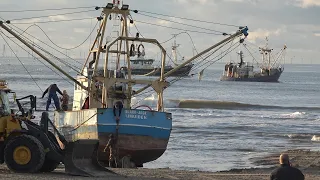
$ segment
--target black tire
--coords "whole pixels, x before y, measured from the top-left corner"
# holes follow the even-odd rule
[[[15,172],[20,173],[34,173],[38,172],[43,165],[45,160],[45,155],[44,148],[42,144],[39,140],[32,136],[28,135],[21,135],[19,136],[14,138],[8,142],[5,148],[4,153],[4,159],[6,164],[9,169]],[[26,162],[22,162],[21,160],[19,164],[14,157],[14,153],[17,148],[25,149],[31,153],[27,155],[29,160],[30,161],[26,160]],[[17,156],[18,152],[17,154],[15,154]]]
[[[49,159],[47,158],[46,158],[44,163],[42,167],[41,167],[39,171],[42,172],[51,172],[55,170],[60,163]]]

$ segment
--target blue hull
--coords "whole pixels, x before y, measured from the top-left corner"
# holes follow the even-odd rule
[[[118,153],[120,159],[124,156],[130,155],[134,163],[138,165],[155,160],[161,156],[165,151],[171,134],[172,124],[171,113],[142,110],[131,110],[123,109],[120,118],[118,126],[118,139],[117,143],[119,149]],[[55,121],[58,128],[62,128],[70,125],[73,127],[83,124],[79,128],[68,132],[72,132],[68,137],[73,140],[79,139],[98,138],[100,143],[99,160],[107,162],[109,157],[109,152],[102,152],[109,139],[109,134],[116,134],[117,123],[113,115],[113,109],[110,108],[106,109],[101,108],[97,109],[93,109],[77,111],[56,112],[58,118],[59,115],[59,122]],[[92,117],[89,121],[89,117]]]

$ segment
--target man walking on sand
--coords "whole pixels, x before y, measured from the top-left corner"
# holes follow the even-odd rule
[[[280,165],[280,167],[279,167],[272,172],[270,176],[270,180],[303,180],[305,179],[303,173],[298,169],[294,167],[292,167],[290,163],[288,154],[281,154],[279,159]]]

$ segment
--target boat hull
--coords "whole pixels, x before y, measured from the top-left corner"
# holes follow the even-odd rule
[[[140,69],[131,69],[131,74],[134,75],[139,75],[156,76],[160,76],[161,70],[161,68],[144,69],[142,68]],[[180,77],[189,76],[189,74],[193,66],[193,64],[189,64],[179,69],[170,75],[172,77]],[[164,73],[166,73],[173,69],[175,67],[166,67],[164,71]],[[125,73],[127,73],[127,71],[125,68]]]
[[[280,71],[272,75],[268,76],[263,76],[249,77],[243,78],[245,77],[240,77],[238,78],[225,76],[225,75],[220,78],[220,81],[239,81],[256,82],[279,82],[279,79],[282,73],[282,71]]]
[[[118,127],[118,142],[117,140],[119,158],[130,155],[131,161],[135,163],[135,165],[140,166],[147,162],[153,161],[160,157],[166,150],[172,127],[171,113],[142,110],[129,110],[123,109],[120,118],[118,126],[113,116],[113,108],[108,108],[106,109],[93,109],[77,111],[55,112],[55,125],[61,131],[68,141],[74,141],[80,139],[99,139],[100,144],[99,149],[99,160],[107,163],[109,158],[109,151],[103,152],[106,145],[109,140],[109,135],[117,133],[116,128]]]
[[[118,153],[120,158],[125,156],[130,155],[131,159],[131,161],[135,163],[136,166],[140,166],[147,162],[153,161],[155,160],[163,154],[166,150],[168,140],[159,138],[148,137],[144,136],[132,135],[124,134],[120,134],[118,138],[119,139],[118,144],[118,149],[119,147]],[[104,150],[106,143],[109,139],[109,133],[99,133],[100,147],[99,146],[100,152]],[[107,149],[105,153],[99,153],[99,160],[104,162],[107,163],[109,158],[109,149]]]

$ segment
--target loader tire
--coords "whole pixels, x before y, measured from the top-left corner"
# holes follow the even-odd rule
[[[19,173],[34,173],[38,172],[43,165],[45,160],[45,155],[44,148],[41,142],[36,138],[32,136],[28,135],[21,135],[16,137],[9,141],[5,148],[4,152],[4,156],[5,162],[8,168],[12,171]]]
[[[61,162],[57,162],[46,158],[44,163],[40,170],[38,171],[43,172],[51,172],[55,170],[60,163]]]

